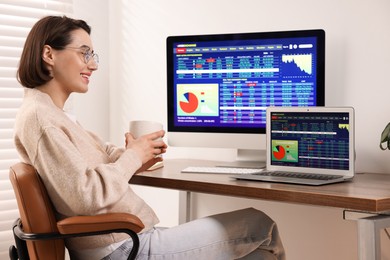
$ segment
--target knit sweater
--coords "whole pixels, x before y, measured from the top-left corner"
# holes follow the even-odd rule
[[[157,223],[158,219],[152,209],[139,197],[132,190],[128,182],[137,169],[141,166],[141,161],[137,154],[131,149],[119,148],[111,144],[105,143],[94,134],[83,129],[81,125],[73,121],[59,108],[53,103],[50,96],[36,89],[25,89],[24,98],[22,105],[17,114],[15,126],[15,144],[22,161],[32,165],[36,168],[43,182],[54,205],[59,220],[69,216],[86,215],[94,215],[111,212],[122,212],[134,214],[140,218],[145,225],[144,232],[150,229]],[[115,233],[113,234],[69,239],[65,242],[69,249],[78,250],[102,247],[123,240],[129,236],[125,234]]]

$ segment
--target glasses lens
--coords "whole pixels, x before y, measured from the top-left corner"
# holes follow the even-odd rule
[[[92,53],[88,51],[89,52],[85,52],[84,55],[85,63],[88,63],[91,59],[92,58],[97,65],[99,62],[99,58],[97,54],[96,53]]]
[[[93,56],[92,56],[96,64],[100,63],[99,62],[99,58],[98,54],[94,53]]]
[[[84,54],[85,63],[88,63],[91,58],[91,53],[88,51],[87,50]]]

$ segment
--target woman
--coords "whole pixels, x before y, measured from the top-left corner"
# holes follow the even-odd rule
[[[125,148],[119,148],[103,142],[99,137],[87,131],[62,109],[71,92],[84,93],[88,90],[89,79],[98,66],[98,56],[94,52],[90,34],[91,28],[83,21],[66,17],[50,16],[41,19],[34,26],[28,36],[22,53],[18,73],[18,80],[25,88],[24,101],[18,113],[15,126],[15,144],[23,161],[32,165],[38,170],[56,210],[58,219],[78,215],[93,215],[110,212],[125,212],[137,215],[143,222],[146,228],[139,234],[140,242],[139,259],[284,259],[284,251],[276,225],[266,214],[254,209],[246,209],[200,219],[176,227],[164,229],[155,227],[159,220],[153,211],[141,198],[136,195],[128,184],[132,175],[163,159],[155,156],[166,152],[167,145],[160,139],[165,135],[163,130],[134,139],[130,133],[125,133]],[[112,234],[92,237],[67,239],[66,244],[72,259],[126,259],[132,246],[132,240],[123,234]]]

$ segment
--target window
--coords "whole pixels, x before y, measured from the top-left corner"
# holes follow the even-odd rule
[[[73,0],[2,0],[0,3],[0,259],[8,259],[8,248],[14,241],[11,228],[14,221],[19,215],[13,190],[8,177],[9,167],[20,160],[14,147],[13,140],[13,130],[14,120],[18,109],[22,101],[23,89],[16,79],[16,73],[20,55],[27,35],[34,23],[40,18],[47,15],[71,15],[73,11]]]

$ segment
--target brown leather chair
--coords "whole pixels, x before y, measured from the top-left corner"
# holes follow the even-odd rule
[[[10,168],[10,179],[15,193],[20,215],[13,227],[16,246],[10,246],[9,254],[11,259],[20,259],[61,260],[65,259],[65,249],[64,238],[97,235],[118,232],[123,232],[129,234],[133,240],[133,247],[128,259],[135,259],[139,246],[139,241],[137,233],[145,227],[139,218],[133,215],[124,213],[110,213],[92,216],[80,216],[70,217],[57,222],[54,213],[54,209],[46,190],[36,170],[30,165],[23,163],[17,163]]]

